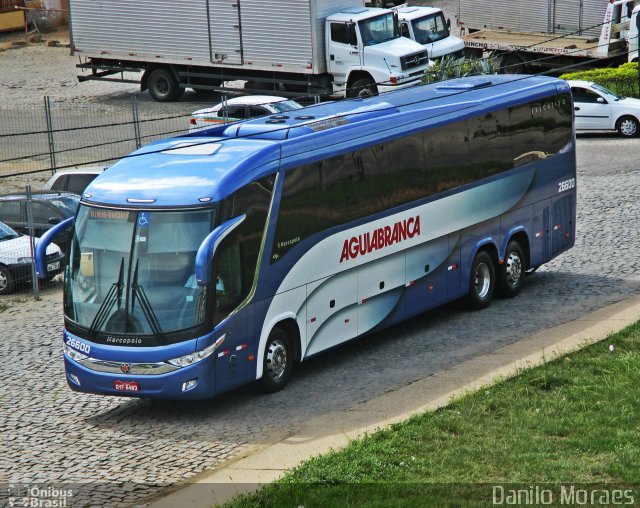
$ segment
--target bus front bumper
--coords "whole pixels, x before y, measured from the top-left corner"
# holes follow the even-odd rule
[[[214,357],[207,358],[193,365],[185,367],[162,374],[146,375],[134,375],[123,373],[119,374],[92,370],[71,359],[65,354],[64,359],[67,384],[74,391],[97,394],[127,397],[171,399],[207,399],[212,397],[216,394],[215,371]]]

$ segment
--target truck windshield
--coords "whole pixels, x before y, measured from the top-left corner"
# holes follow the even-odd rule
[[[393,13],[390,13],[359,21],[358,24],[363,46],[368,46],[381,43],[398,38],[399,34]]]
[[[68,320],[89,331],[89,338],[98,333],[113,334],[155,335],[160,343],[165,342],[169,333],[202,325],[206,322],[206,286],[198,286],[195,281],[194,262],[198,247],[215,225],[216,209],[173,211],[140,211],[104,209],[81,205],[76,218],[65,285],[65,315]]]
[[[426,44],[435,42],[444,39],[449,36],[449,32],[446,21],[442,12],[437,13],[412,20],[412,24],[415,41],[421,44]]]

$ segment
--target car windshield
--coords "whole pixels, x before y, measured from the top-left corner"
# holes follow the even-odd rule
[[[0,241],[8,240],[16,238],[19,236],[14,230],[5,224],[1,222],[0,223]]]
[[[425,16],[421,18],[414,19],[412,23],[414,35],[416,41],[421,44],[433,43],[449,36],[449,31],[442,11],[434,14]]]
[[[619,100],[623,98],[612,91],[602,86],[595,83],[594,82],[591,86],[593,89],[610,96],[615,100]]]
[[[281,112],[286,112],[302,108],[303,106],[292,100],[288,100],[284,101],[275,102],[270,104],[276,111]]]
[[[164,338],[167,333],[203,325],[206,318],[206,286],[197,286],[194,275],[195,255],[202,241],[214,228],[216,208],[182,211],[135,211],[97,208],[81,205],[77,214],[69,257],[69,265],[65,282],[65,316],[76,324],[89,330],[90,337],[93,333],[151,335]]]
[[[392,13],[390,13],[359,21],[358,23],[363,45],[368,46],[377,44],[398,38],[399,35],[396,23]]]

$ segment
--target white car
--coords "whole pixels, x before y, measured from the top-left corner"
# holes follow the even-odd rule
[[[248,96],[236,97],[223,102],[213,107],[199,110],[192,113],[189,123],[189,132],[193,132],[209,128],[222,123],[229,123],[265,115],[280,114],[303,108],[300,104],[293,100],[289,100],[283,97],[271,96],[254,95]]]
[[[627,137],[637,136],[640,132],[640,99],[620,97],[613,92],[593,82],[578,80],[568,80],[573,95],[574,105],[575,126],[577,131],[604,130],[616,130],[621,135]]]
[[[96,177],[107,169],[106,167],[85,167],[56,172],[48,181],[43,188],[43,190],[65,191],[77,194],[82,194],[84,190]]]
[[[0,221],[0,295],[8,294],[14,291],[16,282],[31,280],[31,256],[30,237],[26,235],[21,235],[5,224]],[[52,243],[46,249],[47,279],[51,279],[56,275],[62,272],[64,265],[63,260],[64,256],[59,247]],[[38,238],[34,238],[34,246]]]

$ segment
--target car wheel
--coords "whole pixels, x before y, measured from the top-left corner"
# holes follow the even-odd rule
[[[281,390],[287,383],[292,374],[294,359],[293,350],[291,340],[287,332],[283,329],[279,327],[275,327],[271,332],[267,341],[265,348],[263,360],[263,373],[259,383],[260,390],[265,393],[272,393]]]
[[[347,89],[347,98],[366,98],[371,97],[378,94],[377,87],[373,79],[369,78],[362,78],[355,81],[350,88]]]
[[[150,72],[149,76],[147,78],[147,87],[151,96],[155,101],[162,102],[168,102],[176,100],[184,93],[184,89],[180,87],[178,81],[173,73],[169,70],[165,68],[157,68]]]
[[[14,289],[15,282],[12,274],[9,269],[4,266],[0,266],[0,295],[4,295],[12,293]]]
[[[476,255],[473,261],[470,274],[469,289],[466,299],[466,302],[470,308],[478,310],[487,307],[491,302],[494,294],[496,281],[495,272],[495,266],[491,255],[486,251],[479,251]]]
[[[637,119],[631,116],[625,116],[618,121],[616,129],[621,136],[628,137],[633,137],[638,135],[639,131],[639,123]]]
[[[526,270],[524,253],[522,248],[517,241],[511,240],[507,246],[505,253],[504,262],[498,267],[497,276],[497,288],[499,295],[508,298],[516,296],[520,291],[524,283]]]

